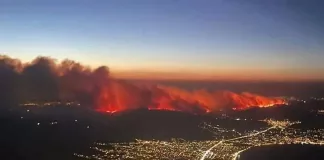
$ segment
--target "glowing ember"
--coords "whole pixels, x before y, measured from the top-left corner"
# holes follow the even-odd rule
[[[114,113],[118,112],[120,110],[105,110],[97,109],[96,111],[100,112],[113,114]]]
[[[148,108],[148,110],[158,110],[171,111],[179,111],[181,110],[177,110],[170,108]]]
[[[105,111],[108,113],[114,113],[118,111],[116,110],[112,110],[114,111]]]

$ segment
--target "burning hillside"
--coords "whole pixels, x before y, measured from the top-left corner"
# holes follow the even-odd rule
[[[143,88],[138,88],[131,86],[135,88],[130,89],[122,88],[126,86],[117,83],[116,85],[109,90],[102,90],[103,92],[97,98],[97,106],[99,111],[102,111],[112,113],[120,111],[138,108],[146,108],[150,110],[159,110],[180,111],[192,113],[205,113],[231,109],[234,110],[242,110],[254,107],[268,107],[285,103],[284,99],[276,98],[266,97],[245,92],[245,93],[238,94],[228,91],[215,91],[211,92],[204,90],[200,90],[188,91],[173,87],[163,86],[160,85]],[[118,90],[116,86],[119,86]]]
[[[0,83],[1,103],[10,104],[17,102],[36,101],[49,101],[53,100],[66,101],[77,101],[85,106],[89,106],[98,111],[108,112],[112,113],[116,112],[141,108],[146,108],[152,110],[166,110],[181,111],[193,113],[205,113],[228,109],[240,110],[252,107],[267,107],[284,103],[283,99],[262,96],[245,92],[239,94],[228,91],[208,91],[203,89],[190,91],[174,87],[160,85],[144,86],[140,86],[136,85],[112,78],[107,67],[103,66],[95,69],[91,69],[71,60],[65,60],[59,63],[52,59],[47,57],[39,57],[29,63],[23,63],[19,60],[4,56],[0,56],[0,75],[2,79]]]

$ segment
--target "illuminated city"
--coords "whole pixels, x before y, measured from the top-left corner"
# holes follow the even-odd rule
[[[52,102],[34,102],[24,103],[20,104],[20,106],[27,107],[51,107],[62,106],[69,107],[80,106],[80,103],[71,101],[72,102],[64,102],[58,101],[54,101]]]
[[[155,140],[151,141],[141,140],[136,140],[135,142],[125,143],[95,143],[91,149],[101,152],[98,154],[90,156],[75,153],[75,156],[90,159],[96,159],[100,160],[109,159],[198,159],[203,160],[211,159],[236,160],[240,155],[240,153],[252,147],[271,145],[296,144],[301,144],[324,145],[324,129],[312,130],[305,130],[295,129],[291,127],[296,124],[300,124],[302,122],[285,120],[283,121],[278,121],[270,119],[260,120],[270,125],[264,129],[249,131],[244,133],[240,133],[234,130],[229,130],[205,123],[200,127],[209,131],[213,132],[216,136],[215,140],[207,141],[188,141],[181,139],[173,139],[169,141],[161,141]],[[225,135],[230,135],[232,138],[221,138]]]

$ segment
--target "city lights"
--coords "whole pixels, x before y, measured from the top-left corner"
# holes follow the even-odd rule
[[[268,127],[258,130],[259,131],[253,130],[242,133],[239,132],[234,129],[229,130],[224,128],[219,127],[219,125],[212,125],[208,123],[203,123],[200,127],[211,132],[215,135],[215,140],[207,141],[188,141],[181,139],[172,139],[169,141],[161,141],[155,140],[149,141],[137,139],[135,142],[125,143],[95,143],[91,149],[98,151],[100,154],[86,155],[76,153],[73,155],[88,159],[104,160],[105,159],[196,159],[205,160],[210,159],[233,160],[237,160],[242,152],[252,147],[271,145],[296,144],[303,144],[324,145],[324,129],[304,130],[292,128],[291,126],[302,122],[297,121],[291,121],[287,120],[279,121],[271,119],[265,119],[260,121],[268,124]]]

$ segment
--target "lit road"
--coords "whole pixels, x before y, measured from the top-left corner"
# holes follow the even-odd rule
[[[255,136],[266,132],[277,127],[278,126],[272,126],[264,130],[251,134],[243,136],[230,139],[224,140],[219,141],[219,142],[210,148],[206,151],[205,151],[203,155],[200,159],[201,160],[205,160],[205,159],[207,156],[211,151],[211,150],[225,142],[236,140],[246,138]],[[235,154],[233,160],[235,160],[238,154]]]

